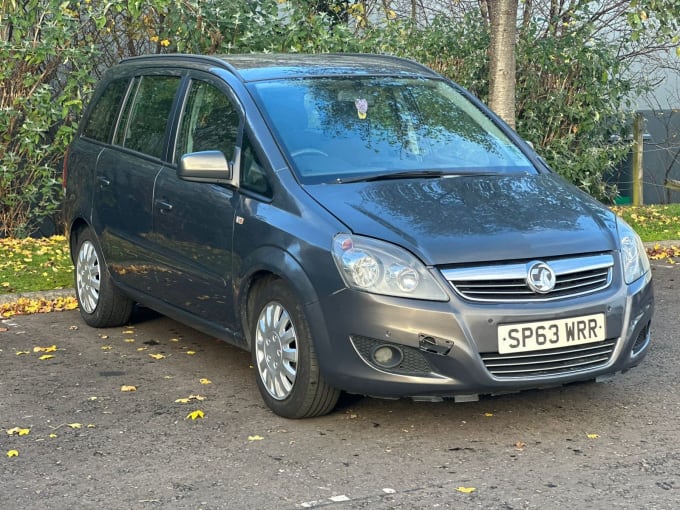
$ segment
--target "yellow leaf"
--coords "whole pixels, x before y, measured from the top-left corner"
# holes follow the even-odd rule
[[[30,351],[17,351],[16,354],[17,356],[21,355],[25,355],[30,354]]]
[[[71,424],[67,424],[67,426],[73,429],[80,429],[82,428],[82,424],[78,423],[69,423]]]
[[[39,357],[40,360],[45,360],[54,358],[54,355],[48,354],[46,354]]]
[[[265,439],[261,436],[257,435],[252,435],[254,436],[248,436],[248,441],[259,441]]]
[[[6,455],[10,458],[15,457],[17,457],[19,454],[20,453],[16,450],[9,450]]]
[[[20,436],[28,435],[30,433],[30,429],[26,428],[15,427],[7,430],[7,434],[10,435],[14,435],[16,434]]]
[[[486,417],[492,417],[493,415],[493,413],[487,412],[483,415]]]
[[[147,347],[141,347],[136,349],[138,350],[136,351],[144,351],[148,349]]]
[[[56,345],[51,345],[53,346],[46,347],[42,347],[38,346],[34,347],[33,351],[34,353],[41,352],[49,353],[50,352],[54,352],[58,349]]]
[[[122,332],[122,334],[127,335],[133,334],[135,333],[134,330],[126,330]]]
[[[595,433],[591,434],[587,434],[587,437],[590,439],[596,439],[600,437],[598,434],[594,434]]]
[[[110,345],[103,345],[105,346],[101,346],[101,350],[111,350],[112,348],[112,346]]]
[[[458,487],[456,490],[459,492],[468,494],[473,492],[477,489],[476,488],[470,487]]]
[[[200,380],[200,384],[204,385],[213,384],[211,383],[213,382],[206,378],[201,378]]]
[[[165,355],[161,354],[149,354],[149,356],[157,360],[164,359],[165,357]]]
[[[95,401],[99,398],[96,396],[92,396],[87,399],[90,401]]]
[[[191,412],[187,415],[185,419],[189,419],[194,420],[201,418],[204,418],[204,412],[200,410],[196,410]]]
[[[194,355],[197,353],[194,351],[186,351],[186,354],[189,355]]]
[[[124,339],[124,342],[128,343],[132,343],[136,341],[135,340],[134,338],[128,338]]]
[[[96,428],[96,425],[91,423],[89,424],[85,427],[92,429],[92,428]]]
[[[172,338],[168,340],[171,342],[179,342],[179,339],[177,338]]]
[[[180,398],[175,400],[175,403],[180,403],[185,404],[190,402],[190,399],[188,398]]]
[[[130,385],[125,385],[121,386],[121,392],[133,392],[137,390],[138,389],[134,386]]]
[[[193,394],[188,397],[188,398],[194,400],[202,401],[205,400],[205,397],[200,395],[195,395]]]
[[[54,438],[58,437],[57,434],[53,433],[50,433],[48,437],[50,438]]]

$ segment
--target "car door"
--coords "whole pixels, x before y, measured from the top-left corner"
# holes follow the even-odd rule
[[[154,221],[154,240],[158,264],[156,294],[168,303],[202,319],[226,326],[234,322],[233,293],[231,286],[233,231],[238,194],[236,189],[217,184],[190,182],[178,178],[176,164],[162,169],[156,180],[153,211]],[[194,73],[189,82],[176,133],[176,146],[173,159],[176,163],[186,153],[214,150],[222,151],[228,161],[233,161],[238,153],[237,147],[243,122],[242,109],[224,84],[205,75]]]
[[[111,145],[102,152],[97,163],[92,224],[100,240],[107,265],[113,277],[120,283],[139,290],[148,291],[152,286],[153,271],[149,268],[154,262],[149,256],[148,245],[153,223],[152,208],[153,187],[167,149],[168,127],[180,82],[180,75],[157,73],[137,76],[131,80]]]

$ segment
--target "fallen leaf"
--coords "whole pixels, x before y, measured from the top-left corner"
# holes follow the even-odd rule
[[[56,438],[58,437],[57,434],[53,433],[50,433],[48,437],[51,438]]]
[[[188,398],[179,398],[175,400],[175,403],[180,403],[185,404],[190,402],[190,399]]]
[[[201,418],[201,419],[204,418],[204,412],[200,410],[196,410],[191,412],[187,415],[185,419],[189,419],[194,420]]]
[[[137,351],[144,351],[148,349],[147,347],[141,347],[137,348]]]
[[[261,436],[257,435],[252,435],[254,436],[248,436],[248,441],[259,441],[265,439]]]
[[[164,359],[166,356],[162,354],[149,354],[149,356],[157,360]]]
[[[121,333],[125,335],[135,334],[135,331],[130,329],[128,330],[126,330]]]
[[[95,401],[99,398],[96,396],[92,396],[87,399],[90,401]]]
[[[194,355],[197,353],[194,351],[186,351],[186,354],[189,355]]]
[[[136,341],[135,340],[134,338],[128,338],[124,339],[124,342],[128,343],[132,343]]]
[[[121,387],[121,392],[133,392],[137,390],[136,386],[130,385],[124,385],[122,386]]]
[[[598,434],[594,434],[595,433],[591,434],[587,434],[587,437],[590,439],[596,439],[600,437]]]
[[[71,423],[66,425],[72,429],[80,429],[82,428],[82,424],[80,423]]]
[[[523,451],[527,444],[521,441],[517,441],[514,446],[515,446],[516,450],[521,451]]]
[[[468,494],[473,492],[477,489],[476,488],[470,487],[458,487],[456,490],[459,492]]]
[[[55,356],[50,354],[46,354],[39,357],[40,360],[46,360],[54,358]]]
[[[188,398],[194,400],[202,401],[205,400],[205,397],[200,395],[195,395],[193,394],[188,397]]]
[[[168,340],[171,342],[179,342],[179,339],[177,338],[172,338]]]
[[[17,356],[22,355],[26,355],[30,354],[30,351],[17,351],[16,354]]]
[[[96,425],[91,423],[86,426],[86,427],[90,429],[95,428],[96,428]]]
[[[101,346],[101,350],[111,350],[112,348],[112,346],[110,345],[103,345],[105,346]]]
[[[494,416],[493,413],[489,412],[487,412],[485,413],[484,414],[485,417],[490,417]]]
[[[211,383],[213,382],[206,378],[201,378],[199,382],[200,382],[200,384],[204,385],[213,384]]]
[[[19,454],[20,453],[16,450],[9,450],[6,455],[10,458],[15,457],[17,457]]]
[[[48,347],[43,347],[37,346],[33,348],[33,352],[35,353],[40,352],[46,352],[44,353],[55,352],[57,349],[57,345],[53,345]]]
[[[11,429],[9,429],[6,431],[8,435],[16,435],[14,434],[21,436],[27,435],[30,433],[30,429],[26,428],[15,427]]]

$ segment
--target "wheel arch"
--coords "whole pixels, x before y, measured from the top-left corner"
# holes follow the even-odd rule
[[[291,253],[277,247],[267,246],[258,249],[249,255],[243,262],[242,266],[249,270],[239,278],[238,293],[236,301],[240,315],[240,323],[247,343],[248,349],[252,349],[252,336],[249,329],[256,300],[260,292],[271,282],[277,280],[283,280],[297,298],[301,306],[305,307],[318,301],[317,293],[302,265]]]

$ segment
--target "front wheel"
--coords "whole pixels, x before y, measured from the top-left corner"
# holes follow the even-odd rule
[[[92,231],[88,229],[83,231],[78,235],[75,262],[75,274],[76,294],[81,315],[87,324],[94,327],[111,327],[123,325],[129,321],[132,313],[133,301],[119,291],[113,284],[103,259],[99,245]]]
[[[340,392],[326,383],[321,376],[308,324],[304,312],[289,288],[280,280],[275,280],[258,293],[250,325],[253,340],[252,351],[253,363],[256,369],[258,387],[266,403],[276,414],[288,418],[303,418],[323,415],[332,411],[338,400]]]

